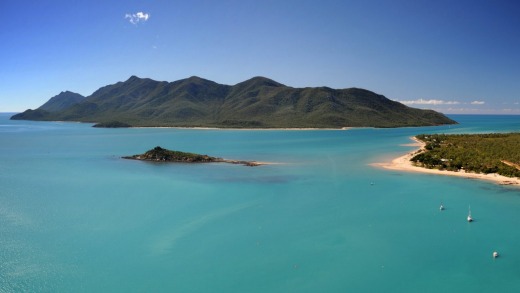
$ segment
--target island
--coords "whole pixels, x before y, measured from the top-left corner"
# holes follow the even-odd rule
[[[240,164],[252,167],[256,166],[265,165],[266,163],[251,161],[231,160],[204,155],[197,154],[193,153],[170,150],[158,146],[142,154],[140,154],[129,156],[124,156],[121,158],[127,159],[147,161],[156,162],[165,162],[188,163],[223,163]]]
[[[70,121],[96,123],[96,127],[118,128],[123,127],[169,127],[192,128],[291,129],[343,129],[347,127],[375,127],[380,128],[445,125],[458,123],[436,111],[413,108],[366,89],[356,88],[335,89],[327,87],[314,87],[294,88],[264,77],[255,77],[233,85],[221,84],[195,76],[171,82],[160,81],[132,76],[128,80],[101,87],[89,96],[85,97],[71,92],[62,92],[38,108],[13,115],[12,120],[61,121]]]
[[[488,134],[423,134],[414,136],[415,144],[419,149],[395,159],[390,163],[373,164],[388,169],[429,173],[433,174],[457,176],[469,178],[489,180],[505,185],[520,185],[520,133],[490,133]]]

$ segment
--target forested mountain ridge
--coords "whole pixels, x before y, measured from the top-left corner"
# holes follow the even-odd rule
[[[132,126],[218,127],[227,128],[315,128],[425,126],[457,123],[442,114],[431,110],[422,110],[409,107],[367,90],[357,88],[341,89],[333,89],[326,87],[293,88],[264,77],[255,77],[232,86],[220,84],[196,76],[172,82],[156,81],[151,79],[132,76],[128,80],[105,86],[97,90],[93,94],[58,111],[49,111],[42,107],[15,115],[10,119],[57,121],[55,120],[106,123],[115,122]]]

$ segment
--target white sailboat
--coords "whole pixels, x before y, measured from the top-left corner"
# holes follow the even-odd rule
[[[441,202],[441,204],[439,208],[440,211],[443,211],[445,208],[443,204]]]
[[[469,206],[468,210],[468,214],[467,219],[468,222],[472,222],[473,220],[473,219],[471,215],[471,211]]]

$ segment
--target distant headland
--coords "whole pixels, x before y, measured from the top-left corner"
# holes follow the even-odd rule
[[[142,154],[135,155],[129,156],[124,156],[123,159],[129,159],[146,161],[159,162],[193,163],[223,163],[240,164],[251,167],[263,165],[267,164],[254,161],[247,161],[231,160],[214,157],[192,153],[186,152],[176,151],[165,149],[159,146],[158,146]]]
[[[74,121],[96,123],[96,127],[200,127],[223,128],[316,128],[339,129],[346,127],[376,127],[380,128],[441,125],[458,123],[435,111],[412,108],[367,90],[358,88],[336,89],[320,87],[293,88],[264,77],[255,77],[232,86],[220,84],[196,76],[172,82],[159,81],[133,76],[127,80],[102,87],[87,97],[67,91],[59,94],[35,110],[27,110],[10,118],[17,120],[58,121]]]

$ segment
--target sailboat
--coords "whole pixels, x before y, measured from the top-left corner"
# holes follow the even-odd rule
[[[467,219],[468,222],[472,222],[473,220],[472,216],[471,215],[471,211],[469,206],[468,210],[469,210],[468,214]]]
[[[441,204],[439,208],[440,211],[443,211],[445,208],[443,204],[441,202]]]

